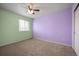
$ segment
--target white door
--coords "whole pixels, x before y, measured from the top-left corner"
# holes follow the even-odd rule
[[[79,6],[75,12],[75,50],[78,56],[79,54]]]

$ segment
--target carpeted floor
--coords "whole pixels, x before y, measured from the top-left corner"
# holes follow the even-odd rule
[[[28,39],[30,40],[27,40],[16,43],[9,45],[1,47],[0,48],[0,55],[3,56],[76,56],[75,52],[74,51],[71,47],[61,45],[53,43],[51,43],[44,41],[32,39]]]

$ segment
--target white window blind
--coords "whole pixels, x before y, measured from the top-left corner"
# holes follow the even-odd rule
[[[29,31],[30,30],[29,26],[29,22],[25,20],[20,19],[19,22],[19,31]]]

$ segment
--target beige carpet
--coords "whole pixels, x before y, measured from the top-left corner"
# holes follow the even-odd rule
[[[53,43],[51,43],[44,41],[32,39],[28,39],[30,40],[27,40],[20,42],[9,45],[2,47],[0,47],[0,55],[5,56],[75,56],[76,55],[73,49],[70,47],[65,46]]]

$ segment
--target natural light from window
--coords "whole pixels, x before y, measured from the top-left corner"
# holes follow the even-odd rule
[[[29,26],[29,22],[25,20],[21,19],[19,21],[19,31],[29,31],[30,30]]]

